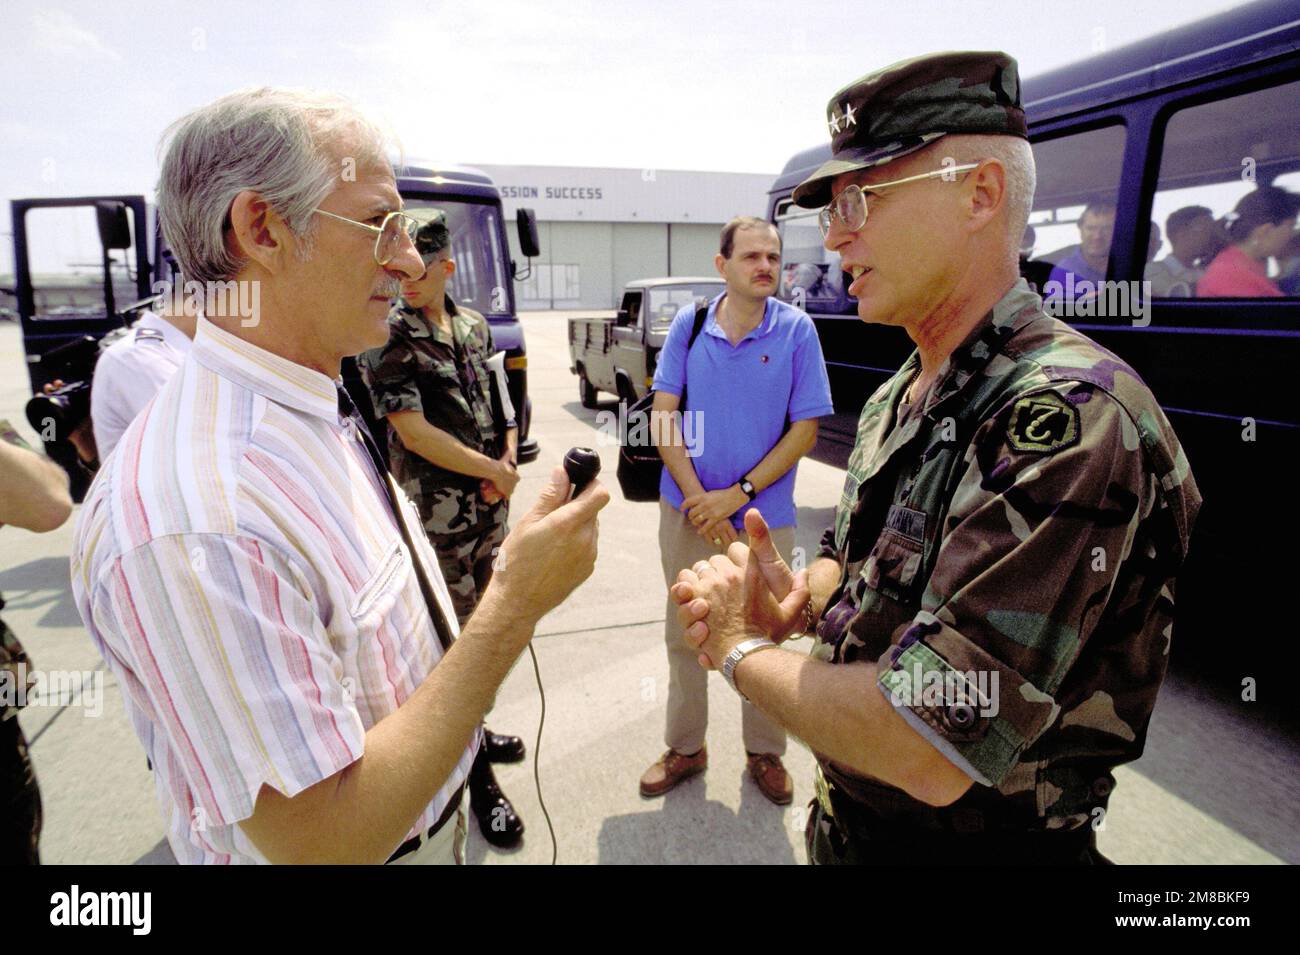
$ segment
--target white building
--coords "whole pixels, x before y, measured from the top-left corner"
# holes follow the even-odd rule
[[[713,275],[721,225],[736,215],[766,216],[767,194],[775,175],[670,170],[470,164],[491,176],[502,194],[511,254],[522,270],[525,266],[513,224],[518,207],[534,208],[539,222],[541,256],[533,260],[532,276],[515,284],[519,309],[613,309],[625,283],[635,279],[674,275]]]

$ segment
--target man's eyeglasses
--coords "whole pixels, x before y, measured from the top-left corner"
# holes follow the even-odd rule
[[[387,266],[397,254],[401,247],[403,235],[412,240],[420,224],[417,220],[402,212],[394,211],[387,213],[379,227],[377,227],[316,208],[313,212],[360,227],[376,234],[374,257],[379,266]]]
[[[818,222],[823,239],[827,238],[836,218],[850,231],[856,231],[864,227],[868,214],[866,192],[877,192],[887,188],[937,177],[951,177],[958,173],[967,172],[977,167],[979,163],[971,163],[958,166],[953,166],[893,181],[871,184],[864,189],[852,183],[832,199],[830,204],[821,210],[818,216]]]

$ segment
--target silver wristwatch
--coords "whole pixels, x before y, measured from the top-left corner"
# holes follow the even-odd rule
[[[765,637],[758,637],[745,640],[735,646],[731,652],[725,657],[722,668],[722,674],[728,683],[743,699],[748,700],[736,685],[734,678],[734,670],[741,660],[751,653],[770,648],[776,648],[777,644]]]

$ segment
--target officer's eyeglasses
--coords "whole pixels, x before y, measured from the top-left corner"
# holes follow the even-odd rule
[[[953,166],[893,181],[871,184],[864,189],[856,184],[851,184],[833,198],[830,204],[821,210],[818,216],[818,222],[824,241],[828,236],[834,222],[837,218],[849,231],[856,231],[864,227],[868,214],[866,192],[874,193],[892,187],[937,177],[954,177],[958,173],[967,172],[979,166],[979,162]]]
[[[420,223],[409,215],[398,211],[392,211],[386,214],[380,226],[377,227],[316,208],[313,212],[360,227],[376,234],[374,257],[379,266],[386,266],[394,259],[401,247],[403,236],[413,240]]]

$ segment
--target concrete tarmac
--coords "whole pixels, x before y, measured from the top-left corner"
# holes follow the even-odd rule
[[[556,829],[560,863],[803,863],[802,827],[812,790],[812,756],[792,738],[785,761],[796,783],[792,807],[772,806],[745,775],[738,699],[717,674],[710,677],[709,770],[658,800],[643,800],[636,789],[639,775],[662,753],[667,670],[663,639],[665,601],[657,545],[657,505],[626,503],[616,490],[616,444],[600,431],[600,415],[617,411],[612,398],[595,410],[582,409],[567,353],[567,313],[525,313],[534,432],[542,447],[540,459],[526,466],[513,502],[516,516],[526,510],[568,447],[595,446],[614,499],[601,515],[600,555],[594,575],[540,624],[534,644],[545,690],[546,712],[540,755],[541,793]],[[3,614],[41,670],[66,672],[69,680],[53,697],[31,703],[21,714],[41,786],[46,818],[40,848],[45,863],[172,863],[146,759],[124,713],[120,690],[83,630],[67,584],[71,521],[56,532],[39,536],[10,526],[0,530],[0,590],[8,602]],[[1259,704],[1225,696],[1195,677],[1174,672],[1161,691],[1142,760],[1117,770],[1118,785],[1098,838],[1102,851],[1119,864],[1300,862],[1300,739],[1270,719]],[[509,853],[492,849],[471,825],[470,861],[490,864],[549,863],[552,849],[533,778],[541,700],[527,653],[503,686],[487,723],[496,731],[525,736],[529,752],[525,763],[497,767],[498,779],[528,826],[523,847]],[[800,524],[797,541],[810,557],[838,499],[844,472],[808,458],[800,466],[796,492]],[[35,442],[23,416],[28,381],[18,327],[0,321],[0,414]]]

